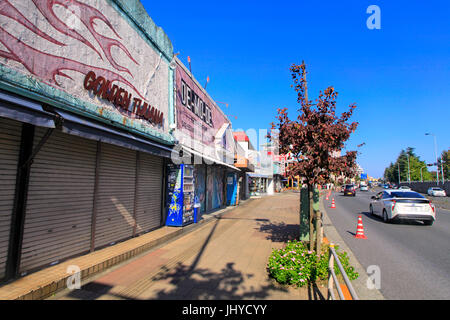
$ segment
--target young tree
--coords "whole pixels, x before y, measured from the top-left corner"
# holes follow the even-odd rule
[[[336,99],[338,94],[332,86],[320,92],[314,103],[308,100],[306,74],[306,66],[304,62],[300,65],[293,64],[290,68],[293,81],[293,86],[298,96],[297,101],[300,105],[297,117],[293,119],[289,118],[287,108],[278,109],[277,124],[272,123],[272,129],[278,132],[279,145],[281,154],[291,153],[295,161],[288,166],[288,173],[291,177],[298,175],[304,178],[309,190],[310,203],[312,204],[312,196],[313,190],[317,185],[330,182],[331,175],[339,176],[343,175],[347,177],[354,176],[357,151],[348,151],[342,156],[333,155],[344,148],[344,144],[357,127],[357,122],[348,123],[357,105],[351,104],[348,111],[344,112],[339,116],[336,115]],[[320,252],[320,241],[316,241],[317,251]],[[315,218],[320,220],[320,215],[318,211]],[[314,231],[310,230],[310,237]],[[320,230],[316,230],[318,235]],[[312,240],[309,245],[312,246]]]
[[[449,180],[450,178],[450,149],[448,150],[444,150],[441,154],[441,156],[439,160],[439,164],[440,168],[442,165],[443,176],[444,174],[444,180]]]

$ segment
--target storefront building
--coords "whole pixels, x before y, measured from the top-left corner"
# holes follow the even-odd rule
[[[169,130],[174,123],[173,58],[172,44],[163,31],[153,23],[140,2],[136,0],[60,1],[25,0],[13,2],[4,1],[0,10],[0,138],[0,279],[11,279],[141,234],[164,225],[165,164],[169,161],[175,141]]]
[[[198,212],[197,220],[202,214],[227,205],[234,205],[233,194],[236,190],[238,168],[234,167],[234,141],[232,133],[231,122],[205,90],[197,81],[186,67],[179,59],[175,57],[176,67],[175,83],[176,87],[176,129],[174,133],[178,144],[174,148],[174,158],[172,162],[178,165],[192,166],[193,174],[194,193],[188,196],[191,199],[187,205],[189,207],[196,205]],[[171,214],[169,209],[168,218],[170,224]],[[168,203],[173,202],[169,198]]]
[[[247,200],[250,196],[250,186],[252,179],[248,176],[255,171],[255,165],[252,157],[254,149],[246,133],[242,131],[235,131],[233,133],[236,144],[235,166],[241,170],[238,176],[238,186],[239,192],[238,192],[240,200]]]

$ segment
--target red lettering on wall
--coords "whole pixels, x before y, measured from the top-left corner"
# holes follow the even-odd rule
[[[152,122],[153,123],[158,125],[163,123],[163,113],[139,98],[133,98],[131,93],[120,87],[115,84],[111,86],[111,81],[102,77],[97,77],[93,71],[91,71],[86,74],[83,85],[86,90],[91,91],[95,95],[114,104],[117,108],[121,108],[125,111],[134,113],[134,114]],[[132,111],[129,110],[131,101],[134,102]]]

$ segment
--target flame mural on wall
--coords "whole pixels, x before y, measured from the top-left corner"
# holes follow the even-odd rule
[[[56,76],[61,76],[74,80],[62,70],[71,70],[86,74],[93,69],[97,74],[114,81],[121,82],[131,88],[143,99],[143,95],[128,81],[117,72],[89,65],[72,59],[43,52],[26,44],[19,38],[13,35],[0,26],[0,41],[8,51],[0,50],[0,56],[20,63],[31,73],[49,85],[61,87],[61,83],[57,82]],[[112,67],[118,71],[127,73],[133,78],[129,69],[116,62],[112,56],[111,49],[115,46],[121,49],[132,62],[139,65],[122,42],[102,35],[95,30],[95,20],[101,20],[120,40],[121,38],[107,18],[98,10],[88,5],[75,0],[32,0],[36,7],[52,27],[63,34],[79,41],[89,48],[103,60],[102,54],[96,49],[94,45],[78,32],[71,28],[56,15],[54,9],[56,5],[62,6],[77,17],[83,24],[99,45],[103,54]],[[0,14],[16,21],[37,35],[50,42],[59,46],[67,46],[41,30],[23,15],[7,0],[2,0],[0,4]]]

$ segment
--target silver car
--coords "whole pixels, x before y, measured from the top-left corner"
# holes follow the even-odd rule
[[[446,192],[442,188],[436,187],[432,187],[428,189],[428,195],[433,196],[441,196],[445,197],[446,196]]]
[[[423,221],[425,225],[431,225],[434,223],[436,215],[436,210],[434,205],[427,198],[416,192],[408,190],[399,190],[389,189],[380,192],[370,198],[372,199],[369,209],[371,215],[376,215],[382,217],[383,221],[387,223],[396,220],[416,220]]]

